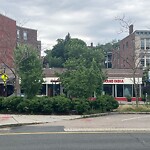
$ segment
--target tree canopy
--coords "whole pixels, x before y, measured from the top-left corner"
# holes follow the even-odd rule
[[[102,84],[105,77],[102,71],[102,69],[104,62],[104,54],[103,50],[99,47],[88,47],[84,41],[80,39],[75,38],[71,38],[69,32],[65,38],[66,39],[58,39],[56,44],[51,51],[46,51],[45,63],[46,61],[49,63],[49,67],[62,67],[66,68],[66,71],[60,75],[59,75],[61,83],[65,91],[69,97],[83,97],[87,98],[89,97],[93,97],[94,93],[101,94]],[[59,62],[56,66],[56,61]]]
[[[31,98],[38,94],[40,88],[41,88],[43,81],[43,77],[42,64],[40,59],[36,52],[36,50],[29,46],[25,45],[21,45],[16,48],[14,53],[15,57],[15,64],[17,67],[17,72],[21,80],[21,86],[23,90],[25,95],[27,98]]]

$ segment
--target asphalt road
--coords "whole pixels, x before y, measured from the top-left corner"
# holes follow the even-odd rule
[[[128,150],[150,150],[150,133],[107,133],[93,132],[95,133],[89,132],[64,132],[62,126],[52,127],[41,127],[26,126],[22,127],[19,127],[13,128],[10,130],[1,132],[0,135],[0,149],[3,150],[57,150]]]

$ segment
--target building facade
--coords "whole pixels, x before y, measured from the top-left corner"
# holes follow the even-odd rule
[[[41,41],[38,41],[37,38],[37,30],[26,28],[17,26],[16,29],[17,27],[17,36],[16,34],[17,38],[17,44],[26,44],[31,46],[35,49],[36,49],[40,57],[41,53]]]
[[[104,71],[108,77],[103,83],[103,93],[105,94],[112,95],[117,100],[122,101],[126,101],[128,96],[132,97],[133,102],[135,99],[136,101],[135,97],[134,86],[132,69],[104,69]],[[45,75],[44,80],[43,87],[41,93],[41,95],[52,96],[59,95],[59,94],[64,92],[59,79],[56,75],[56,73],[60,73],[59,74],[65,71],[65,69],[61,68],[45,68],[43,71]],[[141,97],[142,95],[142,81],[143,71],[140,69],[136,72],[135,77],[136,83],[138,86],[138,91],[139,95],[137,96]]]
[[[8,96],[12,94],[13,90],[14,87],[12,86],[14,81],[14,76],[11,70],[13,70],[14,66],[14,50],[18,44],[26,44],[32,46],[38,53],[40,57],[41,53],[41,42],[37,40],[37,30],[21,27],[20,27],[16,25],[16,21],[8,17],[1,14],[0,15],[0,96],[6,95]],[[8,76],[7,85],[5,88],[4,84],[4,81],[2,80],[2,76],[3,74],[7,74]],[[7,88],[7,91],[4,89]]]
[[[13,54],[15,47],[16,49],[17,44],[26,44],[32,46],[33,46],[34,49],[36,49],[40,57],[41,51],[41,42],[37,40],[37,30],[21,27],[20,27],[16,25],[16,21],[8,17],[1,14],[0,15],[0,68],[3,68],[4,66],[4,65],[9,67],[13,67],[14,64],[13,59]]]
[[[129,69],[134,68],[146,68],[149,64],[150,66],[150,30],[137,30],[133,31],[133,27],[131,24],[130,28],[129,35],[122,40],[120,41],[119,48],[118,50],[114,50],[112,56],[112,68],[124,69],[127,68]]]
[[[15,49],[16,45],[16,21],[0,14],[0,68],[3,68],[5,63],[7,65],[9,66],[12,66],[13,62],[13,50]]]

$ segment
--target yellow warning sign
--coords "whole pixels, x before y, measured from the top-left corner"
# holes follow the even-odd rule
[[[4,82],[6,82],[6,81],[8,78],[7,74],[2,74],[1,77]]]

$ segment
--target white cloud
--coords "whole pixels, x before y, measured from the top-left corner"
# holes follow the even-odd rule
[[[24,1],[16,0],[0,0],[0,8],[1,12],[12,18],[16,20],[18,24],[22,24],[26,27],[32,28],[38,30],[38,34],[39,40],[41,40],[43,45],[48,48],[53,46],[58,38],[64,38],[68,31],[72,37],[80,38],[89,44],[92,42],[96,44],[99,43],[109,42],[114,39],[120,39],[124,37],[126,33],[122,34],[118,34],[120,27],[119,23],[115,21],[115,16],[122,16],[124,13],[127,18],[131,18],[132,21],[135,22],[135,29],[147,29],[147,27],[150,27],[150,18],[149,11],[150,1],[148,0],[141,1],[141,0],[96,0],[35,0],[28,0]]]

